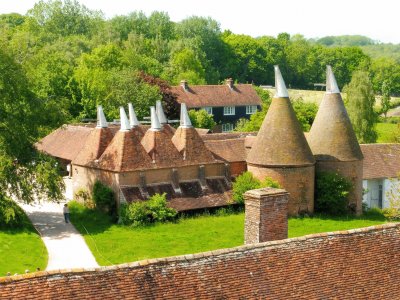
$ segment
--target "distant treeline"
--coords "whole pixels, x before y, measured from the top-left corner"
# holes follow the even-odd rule
[[[354,71],[359,69],[369,71],[376,93],[380,93],[383,83],[389,84],[392,94],[400,94],[400,64],[396,53],[399,46],[378,44],[366,37],[356,36],[327,37],[316,40],[308,40],[300,35],[291,36],[284,32],[275,37],[263,36],[255,38],[221,30],[217,20],[193,16],[179,22],[172,22],[167,13],[155,11],[148,16],[141,12],[134,12],[107,20],[102,12],[90,10],[75,1],[39,1],[26,15],[12,14],[0,14],[0,55],[9,55],[23,70],[27,78],[26,87],[48,107],[54,107],[54,113],[48,116],[49,127],[56,126],[69,120],[95,116],[95,104],[103,104],[109,118],[118,117],[117,106],[133,101],[140,117],[147,115],[148,106],[161,97],[160,84],[154,85],[143,79],[145,74],[165,80],[167,84],[176,85],[184,78],[191,84],[217,84],[228,78],[233,78],[236,82],[274,85],[273,65],[279,65],[288,86],[293,88],[312,89],[314,83],[324,83],[326,64],[332,65],[340,88],[349,82]],[[373,52],[380,47],[392,49],[380,57]]]

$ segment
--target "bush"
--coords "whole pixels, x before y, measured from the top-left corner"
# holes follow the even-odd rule
[[[122,205],[120,215],[122,223],[126,225],[131,225],[135,227],[148,225],[155,222],[164,222],[174,220],[177,214],[176,210],[168,207],[166,199],[166,194],[156,194],[147,201],[139,202],[135,202],[128,205]]]
[[[215,127],[216,123],[214,119],[212,114],[208,114],[204,109],[199,109],[201,110],[189,110],[188,114],[192,124],[194,128],[203,128],[212,130]]]
[[[364,211],[363,215],[364,217],[368,217],[369,219],[373,219],[382,220],[386,218],[384,214],[383,210],[380,209],[376,207],[372,208],[368,208]]]
[[[95,204],[93,200],[90,196],[90,194],[88,190],[83,188],[81,188],[77,190],[74,195],[74,200],[82,204],[86,207],[90,209],[91,209],[95,208]]]
[[[12,200],[5,196],[0,194],[0,228],[21,227],[25,226],[28,221],[26,216],[22,209]]]
[[[93,201],[95,202],[96,208],[97,208],[110,214],[110,215],[114,215],[116,211],[116,205],[114,197],[114,193],[113,190],[99,181],[96,181],[93,187],[92,193],[93,197]]]
[[[330,172],[322,172],[317,174],[316,186],[315,203],[315,211],[318,212],[334,215],[341,215],[349,212],[348,203],[349,205],[348,197],[349,193],[352,188],[352,183],[346,178],[336,173]]]
[[[261,181],[254,177],[252,173],[248,172],[244,172],[244,173],[238,176],[233,184],[233,200],[238,204],[244,205],[244,199],[243,194],[249,190],[261,188],[265,187],[269,187],[280,188],[279,183],[275,181],[268,177]]]

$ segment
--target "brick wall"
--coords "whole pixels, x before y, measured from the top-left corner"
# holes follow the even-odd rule
[[[95,271],[85,270],[41,272],[12,277],[0,277],[0,299],[194,299],[355,299],[372,299],[389,300],[400,299],[400,285],[398,281],[400,277],[400,254],[400,224],[387,224],[385,225],[334,233],[326,233],[291,239],[244,246],[179,257],[142,261],[118,266],[101,268]]]
[[[303,167],[296,167],[298,168],[290,167],[285,168],[281,167],[271,168],[266,167],[254,166],[248,163],[248,169],[256,178],[263,179],[266,177],[270,177],[279,182],[282,188],[289,192],[289,200],[288,211],[289,215],[294,216],[300,213],[305,212],[313,213],[314,209],[314,195],[315,173],[315,166]]]

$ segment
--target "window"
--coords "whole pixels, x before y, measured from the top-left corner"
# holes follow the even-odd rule
[[[235,115],[235,107],[233,106],[226,106],[228,107],[224,107],[224,115]]]
[[[249,105],[251,106],[246,106],[246,114],[254,114],[257,110],[257,106],[255,105]]]
[[[204,110],[209,114],[213,114],[213,108],[211,107],[203,107]]]
[[[233,131],[234,127],[233,128],[233,124],[229,123],[225,123],[227,124],[222,124],[222,132],[228,132]]]

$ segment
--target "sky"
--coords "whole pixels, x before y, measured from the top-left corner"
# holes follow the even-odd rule
[[[396,0],[324,0],[263,0],[244,0],[240,1],[228,0],[132,0],[79,0],[80,3],[93,10],[101,10],[108,19],[116,15],[125,15],[133,11],[143,11],[148,15],[154,10],[167,12],[172,20],[177,22],[192,15],[210,17],[219,22],[222,30],[228,29],[237,34],[247,34],[255,37],[265,35],[275,36],[279,33],[286,32],[292,34],[301,34],[308,38],[314,38],[332,35],[364,35],[381,42],[390,43],[400,43],[399,19],[400,13],[400,1]],[[0,13],[18,12],[24,15],[38,0],[0,0]]]

